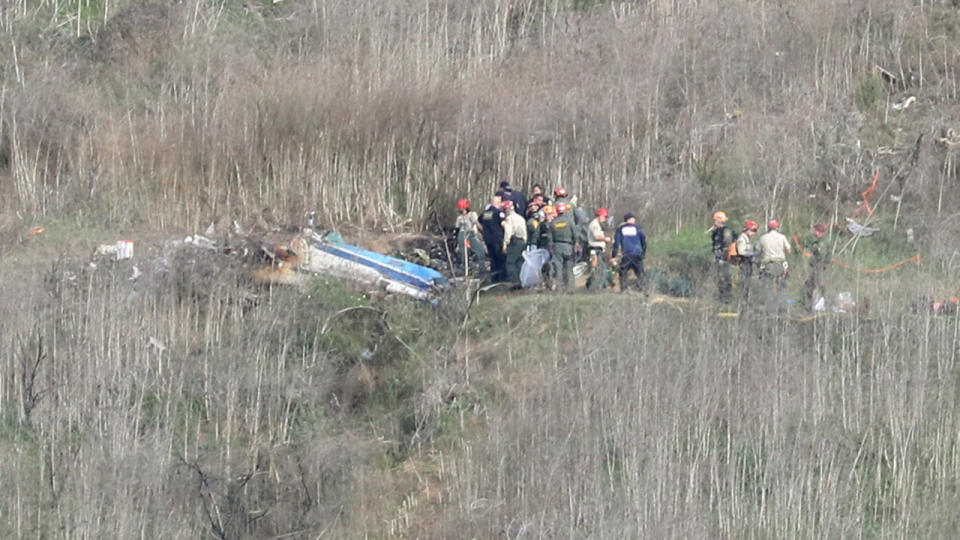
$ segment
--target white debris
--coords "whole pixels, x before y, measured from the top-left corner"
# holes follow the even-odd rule
[[[194,234],[196,235],[189,236],[184,239],[184,243],[192,245],[200,248],[214,250],[216,249],[216,242],[209,238],[198,234]]]
[[[102,244],[97,247],[95,254],[114,258],[113,259],[118,261],[132,258],[134,251],[134,244],[132,240],[119,240],[114,244]]]
[[[909,96],[904,100],[898,103],[891,104],[891,109],[898,111],[907,109],[912,103],[916,101],[916,96]]]
[[[879,231],[879,228],[869,227],[865,226],[858,223],[854,220],[850,218],[846,218],[847,223],[847,227],[850,232],[857,235],[864,236],[870,236]]]
[[[158,353],[162,354],[166,349],[166,345],[161,341],[154,337],[150,337],[149,340],[148,345],[153,348],[157,349]]]

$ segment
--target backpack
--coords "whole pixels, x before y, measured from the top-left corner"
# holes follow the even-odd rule
[[[728,263],[735,265],[740,264],[741,260],[739,256],[737,246],[737,242],[735,241],[729,245],[727,252],[727,259]]]

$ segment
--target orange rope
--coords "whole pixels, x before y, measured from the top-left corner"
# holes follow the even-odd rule
[[[866,273],[877,274],[892,270],[905,264],[912,262],[916,262],[918,265],[923,263],[919,254],[909,258],[895,263],[887,267],[876,269],[865,269],[853,267],[839,259],[831,259],[831,263],[850,270],[855,270]]]
[[[868,269],[856,268],[839,259],[835,258],[831,259],[831,263],[846,269],[859,271],[867,273],[878,274],[894,269],[910,262],[915,262],[918,264],[922,264],[921,256],[919,254],[909,258],[898,262],[886,267],[877,269]],[[799,251],[805,257],[811,257],[812,255],[809,251],[805,250],[797,236],[793,236],[793,240]]]
[[[864,199],[863,201],[863,205],[856,208],[852,216],[856,216],[863,208],[867,209],[868,216],[873,216],[874,211],[870,204],[870,197],[876,190],[880,173],[879,168],[875,173],[871,187],[862,193]]]

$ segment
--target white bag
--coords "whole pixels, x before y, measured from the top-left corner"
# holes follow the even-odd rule
[[[550,254],[547,250],[540,248],[524,251],[522,255],[524,260],[520,272],[520,280],[522,287],[527,288],[533,287],[539,284],[542,280],[542,268],[550,259]]]

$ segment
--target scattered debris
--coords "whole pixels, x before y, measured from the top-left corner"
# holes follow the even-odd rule
[[[852,233],[856,235],[863,236],[870,236],[879,231],[880,229],[872,227],[868,227],[861,224],[857,222],[851,218],[846,218],[847,224],[847,229]]]
[[[133,257],[134,249],[134,244],[132,240],[119,240],[114,244],[101,244],[96,249],[96,255],[111,257],[117,261],[129,259]]]
[[[891,109],[898,111],[907,109],[912,103],[916,101],[916,97],[911,95],[902,101],[897,103],[891,104]]]
[[[936,142],[944,146],[949,149],[960,147],[960,133],[951,128],[945,127],[941,129],[940,137],[936,138]]]
[[[155,348],[161,355],[166,349],[166,345],[161,341],[154,337],[150,337],[148,343],[149,346]]]
[[[215,250],[217,249],[216,242],[208,237],[197,234],[186,237],[183,241],[183,243],[195,246],[204,249]]]
[[[46,231],[45,227],[39,226],[41,227],[35,227],[29,230],[28,234],[32,235],[36,235],[44,233]]]

